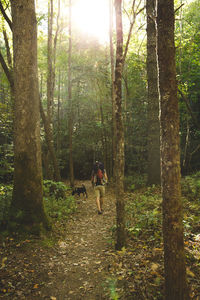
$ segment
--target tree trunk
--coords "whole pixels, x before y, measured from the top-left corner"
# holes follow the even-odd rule
[[[51,158],[54,170],[54,180],[57,181],[61,181],[61,179],[59,167],[57,160],[54,144],[53,137],[52,117],[53,113],[53,107],[54,85],[54,80],[55,80],[53,64],[54,58],[53,60],[52,38],[53,16],[53,2],[54,1],[50,0],[48,6],[48,64],[47,85],[47,115],[46,117],[43,109],[42,104],[41,102],[40,105],[40,109],[45,131],[45,136],[48,149],[51,156]]]
[[[40,109],[41,117],[43,122],[45,134],[45,137],[47,145],[51,158],[54,171],[54,180],[57,181],[61,181],[61,178],[58,164],[57,160],[54,146],[53,141],[53,135],[51,125],[48,118],[45,114],[43,108],[41,101],[40,99]]]
[[[40,125],[39,102],[39,92],[37,66],[37,26],[34,3],[34,0],[27,1],[25,0],[11,0],[11,4],[13,23],[13,40],[14,62],[14,90],[15,94],[14,113],[14,168],[14,181],[13,196],[11,206],[11,217],[18,223],[22,225],[28,226],[28,230],[30,229],[38,233],[40,230],[40,224],[47,225],[47,221],[43,205],[42,178],[41,152],[40,141]]]
[[[61,102],[61,72],[59,68],[58,79],[58,95],[57,99],[58,103],[57,108],[57,154],[59,158],[61,147],[61,129],[60,118]]]
[[[110,0],[110,26],[110,31],[109,29],[110,35],[110,53],[111,71],[111,90],[112,108],[112,163],[111,168],[112,176],[114,176],[115,172],[114,173],[114,168],[116,157],[116,128],[115,109],[115,97],[114,92],[115,94],[114,85],[114,75],[115,70],[114,65],[114,57],[113,38],[113,0]]]
[[[48,36],[47,55],[47,62],[48,66],[47,75],[47,116],[51,125],[52,122],[52,117],[53,97],[53,54],[52,43],[53,37],[52,37],[53,17],[53,0],[50,0],[48,4]]]
[[[117,234],[116,249],[120,249],[125,246],[126,242],[125,224],[124,215],[124,205],[125,207],[124,200],[124,131],[123,127],[122,106],[122,79],[123,63],[122,65],[123,59],[123,41],[122,18],[122,10],[121,8],[122,0],[115,0],[116,22],[117,43],[116,50],[115,80],[114,82],[115,94],[114,92],[115,98],[115,107],[116,129],[116,162],[115,166],[116,176],[116,202],[117,224]]]
[[[71,72],[71,64],[72,44],[72,40],[71,33],[72,35],[71,24],[71,0],[69,0],[69,42],[68,61],[68,94],[69,108],[69,112],[68,116],[69,118],[68,122],[69,134],[69,157],[70,177],[70,184],[73,188],[74,184],[74,176],[73,157],[73,138],[72,140],[73,132],[73,119],[72,114],[73,116],[72,107],[72,91]]]
[[[160,184],[160,134],[159,111],[159,99],[157,79],[157,65],[156,42],[156,27],[154,19],[155,15],[156,0],[147,0],[146,4],[147,20],[147,67],[148,89],[148,125],[148,167],[147,171],[148,177],[148,185],[156,184]]]
[[[175,58],[174,31],[174,4],[173,0],[159,0],[157,3],[157,43],[159,75],[160,112],[161,130],[161,175],[163,206],[163,228],[164,250],[165,287],[165,298],[168,300],[178,300],[189,299],[188,290],[186,280],[186,273],[184,247],[182,216],[182,207],[180,181],[180,157],[179,134],[179,116],[178,105]]]

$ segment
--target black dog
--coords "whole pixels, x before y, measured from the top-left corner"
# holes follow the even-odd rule
[[[78,187],[74,188],[73,192],[72,190],[72,195],[73,195],[77,194],[80,198],[80,194],[84,194],[82,195],[87,197],[86,198],[88,197],[86,189],[84,185],[82,183],[82,187]]]

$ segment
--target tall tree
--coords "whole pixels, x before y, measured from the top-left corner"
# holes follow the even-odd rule
[[[47,61],[48,68],[47,73],[47,114],[46,116],[42,106],[42,102],[40,105],[40,109],[43,122],[44,125],[45,135],[47,145],[49,156],[53,165],[54,174],[53,175],[55,181],[61,181],[61,179],[59,167],[57,159],[54,145],[52,120],[53,112],[54,90],[55,82],[55,60],[56,46],[57,34],[56,34],[54,42],[54,50],[53,47],[53,0],[50,0],[48,4],[48,30]]]
[[[113,0],[110,0],[109,3],[109,33],[110,49],[110,53],[111,73],[111,89],[112,109],[112,152],[112,161],[111,170],[112,175],[114,175],[114,169],[116,154],[116,127],[115,112],[115,108],[114,83],[114,74],[115,70],[114,61],[114,56],[113,37]]]
[[[156,44],[156,27],[155,20],[156,0],[146,0],[147,25],[147,67],[148,89],[148,124],[147,122],[148,130],[148,167],[147,171],[148,177],[148,184],[160,184],[160,134],[159,111],[159,98],[157,80],[157,67]]]
[[[73,157],[73,120],[72,101],[72,90],[71,71],[71,65],[72,45],[72,30],[71,25],[72,27],[71,16],[71,0],[69,0],[69,40],[68,59],[68,99],[69,105],[68,114],[68,118],[69,138],[69,157],[70,177],[70,184],[73,188],[74,184],[74,176]]]
[[[125,205],[124,200],[124,130],[123,126],[122,105],[122,83],[123,61],[123,39],[122,16],[122,0],[115,0],[116,24],[116,35],[117,39],[116,52],[115,77],[114,84],[115,108],[116,130],[116,162],[115,166],[116,174],[116,201],[117,223],[117,234],[116,249],[120,249],[125,246],[126,240],[125,228],[124,209]]]
[[[159,74],[160,111],[161,131],[161,176],[163,204],[163,228],[164,250],[165,287],[165,298],[168,300],[178,300],[189,299],[189,297],[186,280],[186,273],[184,247],[183,233],[182,214],[181,192],[180,183],[180,164],[179,129],[179,117],[177,91],[174,36],[174,0],[159,0],[157,3],[157,47]]]
[[[11,206],[12,217],[20,224],[33,228],[38,231],[40,230],[40,224],[47,225],[47,221],[45,216],[43,204],[42,181],[41,149],[40,144],[40,124],[39,101],[38,73],[37,68],[37,24],[35,12],[34,0],[27,1],[25,0],[11,0],[11,6],[13,22],[13,40],[14,62],[14,94],[15,98],[14,109],[14,173],[14,181],[13,196]]]

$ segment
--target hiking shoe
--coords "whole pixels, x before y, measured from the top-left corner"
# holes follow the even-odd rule
[[[98,211],[99,216],[101,213],[102,215],[102,211]]]

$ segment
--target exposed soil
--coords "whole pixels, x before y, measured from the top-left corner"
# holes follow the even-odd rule
[[[100,299],[109,299],[106,284],[106,280],[108,273],[109,259],[106,258],[108,251],[112,249],[111,237],[111,233],[110,229],[115,222],[115,208],[114,197],[111,190],[107,189],[103,215],[98,215],[97,212],[94,193],[90,183],[85,183],[89,198],[85,199],[81,196],[78,200],[78,211],[67,220],[65,236],[62,236],[54,248],[45,247],[36,241],[31,240],[26,240],[22,242],[18,242],[13,238],[8,238],[1,249],[1,268],[0,273],[1,277],[0,294],[0,299],[73,299],[85,299],[89,300]]]

